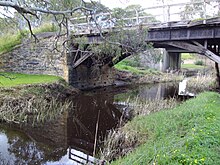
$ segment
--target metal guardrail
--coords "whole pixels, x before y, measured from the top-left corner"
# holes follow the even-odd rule
[[[107,30],[112,29],[119,27],[132,27],[140,25],[143,25],[151,27],[161,25],[165,25],[169,22],[176,21],[186,22],[190,20],[200,19],[204,19],[217,16],[218,12],[218,8],[217,3],[212,0],[203,0],[199,2],[189,3],[164,4],[159,6],[154,6],[146,8],[140,11],[135,11],[136,15],[134,17],[117,19],[113,17],[111,12],[107,13],[100,13],[88,16],[84,16],[76,18],[70,19],[69,26],[69,30],[77,34],[83,34],[94,33]],[[186,8],[191,8],[192,9],[194,5],[200,6],[197,11],[193,10],[187,11]],[[143,13],[143,12],[147,14],[146,16],[140,16],[140,12]],[[80,21],[83,23],[76,23]]]

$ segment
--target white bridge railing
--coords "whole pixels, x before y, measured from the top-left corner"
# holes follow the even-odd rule
[[[121,27],[132,27],[141,25],[146,26],[152,27],[157,26],[166,26],[168,22],[179,22],[185,23],[193,20],[200,19],[205,19],[214,17],[218,16],[218,13],[220,9],[220,4],[219,4],[213,0],[200,0],[202,1],[191,3],[181,3],[165,4],[158,6],[154,6],[146,8],[140,11],[134,11],[135,15],[134,17],[117,19],[113,17],[113,13],[110,12],[106,13],[101,13],[75,18],[70,19],[69,24],[69,31],[73,32],[77,34],[87,33],[93,33],[103,31],[107,31],[114,28]]]

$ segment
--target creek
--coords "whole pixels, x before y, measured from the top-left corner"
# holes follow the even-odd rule
[[[109,130],[116,128],[120,120],[130,120],[131,116],[130,113],[132,109],[129,105],[129,102],[137,98],[141,100],[152,99],[152,101],[156,98],[167,98],[177,96],[178,92],[178,83],[163,83],[159,84],[155,84],[112,88],[114,87],[103,88],[82,93],[82,94],[73,99],[74,107],[72,111],[64,112],[54,120],[49,120],[44,123],[38,124],[34,126],[17,126],[1,123],[0,124],[0,165],[28,164],[65,165],[93,163],[96,159],[92,156],[95,148],[96,153],[100,151],[102,145],[101,141],[103,141]]]

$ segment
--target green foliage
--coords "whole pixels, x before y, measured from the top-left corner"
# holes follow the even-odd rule
[[[63,1],[57,0],[50,0],[49,3],[50,4],[46,7],[50,8],[50,10],[58,10],[62,11],[69,10],[78,6],[80,6],[81,2],[80,0],[61,0]],[[37,7],[41,7],[39,8],[45,7],[45,2],[43,1],[30,1],[28,4],[28,5],[32,5],[33,7],[33,5]],[[26,2],[25,2],[26,4],[28,3]]]
[[[20,44],[21,44],[23,38],[27,36],[29,33],[29,31],[25,30],[18,32],[17,33],[12,35],[10,34],[5,34],[5,35],[0,37],[0,54],[6,53],[11,51],[14,47]],[[44,32],[52,32],[56,31],[56,27],[52,24],[45,24],[37,28],[33,29],[33,32],[36,34]]]
[[[112,11],[112,16],[113,18],[122,19],[120,20],[121,21],[117,20],[118,25],[125,26],[127,25],[128,26],[132,24],[134,25],[136,23],[136,19],[130,20],[123,20],[123,18],[127,18],[138,17],[149,16],[146,18],[142,18],[140,21],[139,19],[140,23],[158,22],[159,22],[159,20],[155,20],[157,19],[152,15],[148,13],[145,12],[141,6],[142,5],[130,5],[125,8],[126,9],[118,8],[114,8]],[[151,16],[153,17],[150,17]]]
[[[54,24],[46,23],[42,25],[41,26],[34,29],[33,30],[34,34],[36,34],[44,32],[55,32],[57,29],[55,25]]]
[[[127,57],[131,55],[135,55],[147,49],[147,45],[145,41],[145,38],[147,31],[146,29],[127,30],[121,29],[116,29],[119,31],[106,34],[105,39],[102,44],[90,44],[88,48],[87,47],[88,50],[93,52],[97,61],[97,58],[99,62],[106,59],[112,59],[112,63],[113,65],[117,63]]]
[[[16,26],[17,28],[16,20],[15,22],[14,18],[6,19],[8,18],[0,18],[0,27],[1,31],[0,32],[0,36],[5,35],[3,34],[7,34],[11,33],[9,34],[14,34],[15,30]]]
[[[203,5],[205,4],[201,3],[195,3],[199,1],[197,0],[190,0],[191,2],[191,4],[189,4],[185,5],[185,7],[184,11],[181,12],[180,15],[181,18],[187,20],[191,20],[195,19],[195,16],[198,15],[200,16],[199,20],[201,18],[205,18],[204,6]]]
[[[198,60],[193,63],[196,65],[198,65],[203,66],[204,64],[205,63],[201,60]]]
[[[77,43],[78,44],[78,48],[79,50],[83,50],[87,47],[85,46],[88,46],[87,42],[88,44],[88,38],[83,36],[81,37],[76,37],[78,38],[72,37],[73,43]],[[90,46],[92,46],[91,44]]]
[[[220,146],[220,132],[219,134],[220,126],[220,95],[212,92],[206,92],[197,96],[197,98],[189,100],[177,107],[171,110],[162,111],[148,116],[140,116],[135,118],[124,126],[136,133],[142,144],[131,153],[120,159],[111,164],[119,164],[123,165],[128,164],[189,164],[206,164],[215,165],[220,164],[220,156],[219,152]]]
[[[85,5],[87,8],[94,9],[97,15],[98,12],[99,13],[105,13],[109,11],[109,8],[100,3],[101,2],[96,1],[93,1],[85,3]]]
[[[13,86],[29,84],[46,83],[50,83],[61,80],[61,78],[56,76],[46,75],[33,75],[17,73],[0,72],[0,87],[9,87]]]
[[[194,56],[192,54],[188,53],[181,53],[181,59],[186,60],[190,59],[194,59]]]
[[[138,68],[139,64],[137,62],[130,60],[125,59],[114,66],[117,69],[123,71],[127,71],[137,75],[152,74],[157,74],[160,72],[153,69],[150,69]]]
[[[126,71],[128,71],[134,74],[138,74],[136,75],[142,74],[140,75],[145,74],[150,73],[146,70],[141,70],[137,68],[130,66],[117,64],[115,67],[116,68],[119,70]]]
[[[5,35],[0,37],[0,54],[5,53],[10,51],[17,45],[21,44],[21,41],[24,35],[23,33],[18,33],[13,35],[7,34]]]
[[[204,69],[204,66],[192,64],[182,64],[181,67],[187,69]]]
[[[136,60],[134,60],[126,59],[122,61],[117,64],[118,65],[125,65],[135,67],[139,67],[140,65],[138,61]]]

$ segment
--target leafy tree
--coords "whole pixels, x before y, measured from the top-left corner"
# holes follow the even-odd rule
[[[116,8],[112,10],[112,17],[117,19],[121,21],[116,21],[119,22],[119,25],[126,26],[130,26],[134,25],[145,24],[155,22],[157,21],[154,16],[153,16],[150,14],[145,12],[141,5],[132,5],[128,6],[124,9],[120,8]]]
[[[98,66],[107,64],[111,66],[115,64],[125,58],[131,55],[136,54],[142,51],[146,48],[146,43],[144,42],[146,30],[141,27],[134,30],[126,30],[122,28],[117,30],[117,32],[113,32],[103,36],[102,29],[98,28],[100,34],[103,39],[103,43],[98,45],[80,46],[76,40],[73,36],[69,35],[68,28],[68,20],[75,21],[73,18],[81,17],[82,16],[86,16],[86,19],[93,17],[100,13],[109,12],[109,9],[103,5],[97,2],[93,2],[87,3],[82,0],[66,0],[62,1],[56,0],[44,0],[40,1],[28,0],[11,0],[13,1],[0,0],[0,6],[3,6],[7,8],[13,8],[18,15],[18,19],[22,18],[26,21],[30,31],[33,36],[34,36],[32,29],[33,25],[31,24],[38,19],[44,20],[46,18],[52,19],[59,27],[59,34],[67,34],[67,43],[65,40],[65,43],[76,45],[76,49],[80,52],[91,52],[92,56],[88,55],[92,65],[98,64]],[[121,9],[115,9],[116,13],[113,12],[111,19],[114,19],[113,15],[118,16],[115,18],[123,18],[135,16],[138,14],[140,16],[144,16],[149,15],[143,11],[140,5],[133,5],[126,8],[125,10]],[[80,59],[77,57],[73,59]],[[135,9],[135,12],[131,11]],[[122,13],[125,11],[125,14]]]
[[[184,8],[184,11],[180,14],[182,15],[180,15],[182,19],[186,20],[190,20],[195,19],[195,16],[199,16],[200,18],[204,18],[205,16],[203,3],[199,3],[202,1],[198,0],[191,0],[191,4],[187,4]]]
[[[184,10],[181,14],[182,15],[180,15],[182,19],[188,20],[192,20],[196,18],[202,18],[202,19],[210,17],[217,16],[215,15],[211,16],[207,14],[210,12],[205,10],[207,10],[206,6],[208,5],[212,5],[210,6],[217,8],[218,12],[217,11],[218,15],[217,13],[218,16],[220,12],[220,0],[202,0],[204,1],[198,0],[191,0],[190,2],[192,3],[185,5]]]

